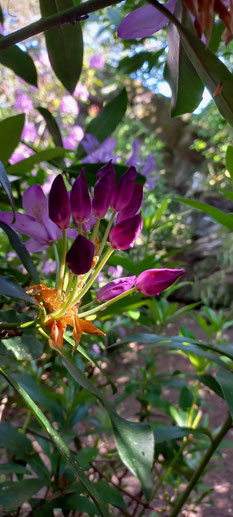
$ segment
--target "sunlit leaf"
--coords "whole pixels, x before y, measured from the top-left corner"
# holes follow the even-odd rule
[[[78,22],[74,25],[70,24],[62,24],[58,27],[46,31],[45,34],[46,44],[51,64],[55,74],[69,92],[73,93],[81,73],[83,60],[83,41],[82,30],[80,22]],[[46,17],[64,10],[74,7],[74,3],[73,0],[40,0],[40,8],[42,16]]]
[[[233,215],[231,214],[227,214],[220,210],[206,203],[200,202],[195,200],[191,200],[183,198],[174,198],[175,201],[180,202],[186,205],[204,212],[205,213],[210,216],[217,221],[217,222],[231,230],[233,230]]]

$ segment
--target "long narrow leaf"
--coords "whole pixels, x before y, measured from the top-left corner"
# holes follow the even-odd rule
[[[34,264],[29,253],[23,244],[20,238],[17,234],[10,226],[3,222],[0,222],[0,226],[4,231],[7,235],[9,239],[9,241],[12,247],[16,252],[22,263],[29,274],[35,282],[36,284],[40,284],[40,280]]]
[[[13,196],[10,183],[5,169],[1,161],[0,162],[0,183],[5,191],[7,195],[11,205],[13,211],[12,218],[12,223],[14,222],[15,218],[15,209]]]

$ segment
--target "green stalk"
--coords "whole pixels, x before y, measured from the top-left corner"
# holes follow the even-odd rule
[[[89,316],[107,307],[112,304],[133,293],[136,291],[136,288],[134,287],[123,293],[117,296],[112,299],[107,301],[100,305],[90,310],[79,314],[79,317],[82,318]]]
[[[92,237],[91,240],[95,245],[96,238],[97,239],[99,228],[100,223],[100,219],[97,218],[96,221],[93,231]]]
[[[66,288],[66,294],[68,294],[70,292],[71,288],[74,278],[74,274],[70,272],[69,273],[69,279],[68,284]]]
[[[176,499],[174,507],[169,517],[177,517],[179,514],[183,506],[186,502],[189,496],[209,462],[212,456],[221,442],[228,431],[232,426],[232,419],[230,414],[229,414],[219,432],[213,440],[208,449],[206,453],[202,459],[184,491],[181,496]]]
[[[59,276],[60,267],[60,263],[57,247],[55,243],[53,243],[53,247],[54,255],[56,263],[56,285],[58,288]]]
[[[61,293],[63,284],[64,275],[65,273],[66,257],[66,245],[67,241],[66,236],[66,230],[62,230],[63,241],[62,246],[62,255],[60,268],[58,286],[58,294],[60,297]]]
[[[106,243],[107,239],[109,235],[112,224],[116,214],[116,211],[114,210],[112,215],[107,226],[101,245],[99,250],[98,255],[100,257],[102,253]]]
[[[76,302],[73,301],[77,293],[78,284],[79,278],[80,277],[76,276],[74,283],[73,289],[70,294],[67,298],[65,302],[58,311],[51,314],[51,318],[52,316],[55,320],[58,319],[65,314],[68,308],[74,305],[75,305]]]
[[[110,246],[99,265],[84,288],[81,291],[75,300],[74,299],[73,305],[80,301],[80,300],[86,293],[90,288],[94,282],[96,278],[100,272],[111,255],[114,251]]]

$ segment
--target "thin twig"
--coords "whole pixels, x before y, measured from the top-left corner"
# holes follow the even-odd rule
[[[88,14],[104,8],[121,2],[123,0],[90,0],[79,5],[63,11],[53,14],[47,17],[44,17],[8,35],[0,38],[0,51],[5,50],[16,44],[40,33],[61,25],[69,23],[75,24],[88,16]]]

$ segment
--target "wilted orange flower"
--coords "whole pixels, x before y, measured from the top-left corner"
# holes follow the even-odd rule
[[[68,308],[65,314],[58,319],[54,319],[51,315],[54,311],[58,311],[65,300],[65,292],[62,293],[62,299],[57,293],[57,289],[47,287],[43,284],[39,284],[30,287],[27,292],[37,300],[44,308],[50,310],[45,320],[45,325],[49,330],[51,336],[50,345],[54,344],[60,348],[63,346],[63,337],[68,324],[73,328],[73,337],[75,344],[73,352],[77,349],[79,343],[83,332],[96,335],[106,335],[90,321],[78,318],[78,308],[75,306]]]
[[[200,38],[205,30],[206,34],[206,38],[208,43],[211,35],[215,13],[219,15],[219,17],[225,26],[226,28],[224,32],[222,37],[226,44],[227,45],[233,37],[233,0],[229,0],[229,9],[228,9],[224,0],[183,0],[184,4],[194,17],[195,19],[194,24],[198,35]]]

